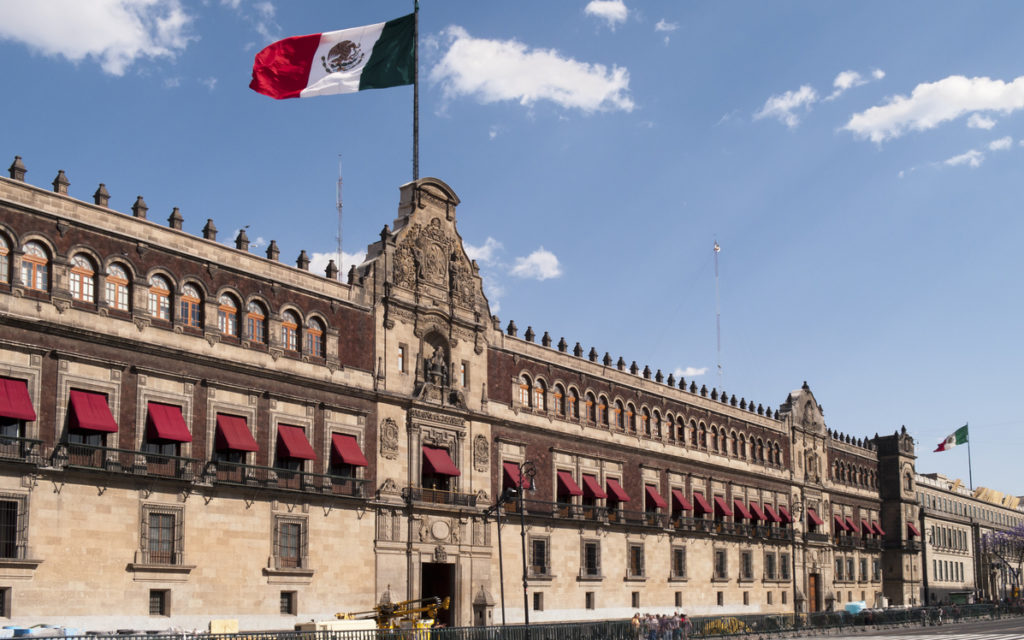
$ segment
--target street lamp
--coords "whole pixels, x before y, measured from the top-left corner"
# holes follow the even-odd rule
[[[792,548],[792,556],[791,560],[792,566],[793,596],[794,618],[800,613],[798,599],[798,587],[796,567],[797,542],[796,539],[796,523],[802,519],[804,506],[800,500],[796,500],[792,505],[792,525],[793,529]]]
[[[529,626],[529,611],[527,573],[527,551],[525,527],[525,514],[524,497],[526,489],[534,489],[534,478],[536,474],[536,467],[532,461],[526,461],[519,464],[519,480],[520,490],[518,494],[521,525],[522,555],[522,579],[524,598],[524,624]]]
[[[503,505],[516,499],[517,495],[520,492],[518,488],[508,487],[502,493],[495,504],[484,511],[485,516],[496,515],[499,558],[499,572],[502,625],[506,625],[505,608],[504,577],[503,568],[503,557],[501,533],[501,514]]]

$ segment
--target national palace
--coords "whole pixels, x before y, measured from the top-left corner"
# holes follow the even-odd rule
[[[863,425],[871,438],[831,432],[809,384],[782,385],[776,406],[757,402],[525,328],[491,315],[478,267],[465,252],[456,224],[459,199],[445,182],[427,177],[401,186],[396,219],[368,247],[366,261],[343,275],[334,263],[314,274],[305,250],[288,264],[273,241],[261,256],[251,252],[244,230],[225,243],[210,219],[199,237],[184,232],[179,209],[155,216],[140,195],[129,212],[112,211],[104,184],[86,199],[73,197],[63,170],[44,189],[26,182],[26,165],[18,156],[0,186],[0,618],[20,623],[51,622],[86,629],[205,628],[211,619],[237,619],[242,629],[279,629],[391,601],[450,595],[447,624],[470,625],[628,617],[637,611],[692,614],[818,611],[862,600],[870,606],[919,604],[931,559],[922,564],[925,497],[950,489],[920,485],[912,436],[891,424]],[[958,511],[952,526],[971,528]],[[942,538],[970,548],[967,537]]]

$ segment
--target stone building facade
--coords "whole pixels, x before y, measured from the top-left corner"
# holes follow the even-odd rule
[[[85,629],[203,627],[213,618],[238,618],[243,629],[286,628],[301,620],[370,609],[382,600],[451,596],[450,624],[614,618],[642,611],[700,614],[810,611],[839,608],[849,601],[913,603],[920,575],[913,442],[905,431],[868,440],[833,433],[806,382],[774,408],[557,340],[492,317],[477,266],[467,257],[456,227],[457,195],[443,181],[427,178],[401,186],[398,216],[344,280],[332,262],[324,276],[312,274],[304,251],[293,266],[282,263],[273,241],[262,258],[250,252],[244,230],[228,245],[218,242],[212,219],[198,238],[184,232],[177,208],[160,224],[140,196],[129,214],[112,211],[102,184],[88,202],[73,198],[63,171],[48,190],[28,184],[20,157],[0,182],[0,613],[14,622],[61,622]]]

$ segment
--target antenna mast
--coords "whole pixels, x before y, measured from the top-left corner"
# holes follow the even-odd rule
[[[336,193],[336,204],[338,220],[337,243],[337,255],[338,259],[337,264],[341,277],[344,278],[342,258],[342,211],[343,207],[342,200],[342,166],[341,153],[338,156],[338,175]]]
[[[723,368],[721,362],[721,340],[720,317],[720,298],[719,277],[718,256],[720,252],[720,246],[715,239],[713,251],[714,255],[715,283],[716,305],[716,335],[717,357],[717,368],[719,380],[719,388],[723,383]]]

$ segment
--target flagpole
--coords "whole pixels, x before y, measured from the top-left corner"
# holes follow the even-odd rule
[[[419,137],[418,96],[419,92],[418,81],[418,0],[414,0],[414,94],[413,117],[413,181],[418,180],[419,174]]]
[[[968,449],[969,476],[969,481],[971,490],[973,493],[973,480],[971,464],[971,450],[970,446],[971,438],[969,432],[969,423],[965,423],[965,427],[968,427],[967,439]]]

